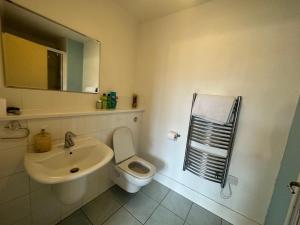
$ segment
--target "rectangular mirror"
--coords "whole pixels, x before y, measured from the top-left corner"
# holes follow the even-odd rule
[[[100,42],[94,39],[88,37],[73,30],[7,1],[2,1],[1,10],[1,32],[3,59],[4,64],[5,86],[10,87],[50,90],[55,90],[76,92],[99,93]]]

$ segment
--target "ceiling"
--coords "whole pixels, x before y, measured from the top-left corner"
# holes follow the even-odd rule
[[[170,14],[175,12],[181,10],[192,7],[205,2],[210,1],[208,0],[115,0],[119,5],[129,11],[129,13],[133,14],[140,22],[144,22],[150,20]]]

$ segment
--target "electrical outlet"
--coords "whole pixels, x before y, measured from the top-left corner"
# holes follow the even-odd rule
[[[238,177],[236,177],[232,175],[228,175],[227,182],[230,184],[237,186],[238,184]]]

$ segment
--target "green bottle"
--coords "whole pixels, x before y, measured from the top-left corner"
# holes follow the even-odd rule
[[[104,109],[107,109],[107,97],[105,93],[103,93],[103,95],[101,97],[102,107],[100,108]]]
[[[111,95],[109,92],[107,95],[107,109],[111,109],[112,107],[112,103],[111,105],[112,102]]]
[[[117,96],[116,92],[112,91],[111,93],[110,91],[111,99],[111,107],[112,109],[116,109],[117,101]]]

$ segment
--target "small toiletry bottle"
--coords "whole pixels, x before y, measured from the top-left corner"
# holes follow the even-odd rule
[[[111,99],[111,107],[112,109],[116,109],[117,101],[117,96],[116,92],[112,91],[111,93],[110,91]]]
[[[42,153],[43,152],[47,152],[51,150],[51,135],[43,129],[39,133],[34,136],[34,141],[35,151],[38,152]]]
[[[138,104],[138,95],[134,94],[132,98],[132,108],[137,108]]]
[[[96,105],[96,109],[102,109],[102,101],[100,98],[98,101],[97,99]]]
[[[111,100],[112,102],[111,95],[109,92],[107,95],[107,109],[111,109],[111,102],[112,104]]]
[[[105,93],[104,92],[101,98],[102,104],[101,108],[103,109],[107,109],[107,97]]]

